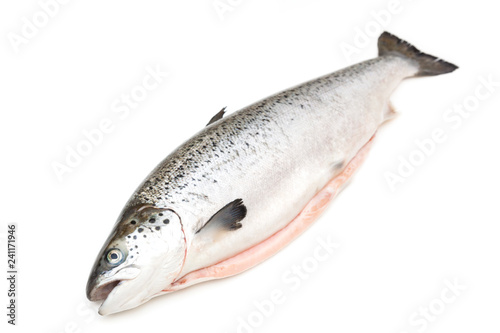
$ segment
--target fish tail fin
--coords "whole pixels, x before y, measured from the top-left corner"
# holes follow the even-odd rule
[[[379,56],[383,56],[389,54],[396,54],[413,60],[417,62],[419,67],[418,71],[414,76],[433,76],[452,72],[459,67],[458,66],[428,54],[422,52],[409,43],[387,32],[383,32],[378,39],[378,44]]]

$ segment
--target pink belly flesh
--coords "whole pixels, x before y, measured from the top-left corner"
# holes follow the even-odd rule
[[[359,151],[340,174],[333,178],[321,191],[317,193],[305,207],[288,225],[265,240],[254,246],[232,257],[211,266],[200,269],[187,274],[170,285],[164,292],[171,292],[185,288],[194,284],[214,279],[218,279],[234,275],[244,271],[256,265],[272,256],[288,244],[297,237],[311,225],[321,214],[330,202],[359,167],[365,159],[372,143],[373,136]]]

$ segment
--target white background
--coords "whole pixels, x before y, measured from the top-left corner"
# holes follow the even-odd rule
[[[223,0],[231,9],[219,15],[212,1],[72,1],[62,5],[46,25],[16,48],[10,40],[14,34],[21,36],[25,17],[30,21],[42,9],[37,1],[11,1],[0,4],[0,56],[1,228],[3,253],[7,223],[18,222],[19,252],[18,327],[6,325],[6,280],[1,283],[2,330],[28,332],[100,332],[181,331],[236,332],[242,320],[254,324],[242,332],[424,332],[498,331],[500,305],[498,144],[500,137],[499,86],[458,124],[443,120],[450,107],[472,101],[481,76],[499,82],[497,33],[500,29],[498,13],[486,0],[467,2],[419,0],[401,0],[398,12],[385,19],[383,28],[405,39],[421,49],[461,66],[454,74],[408,80],[402,83],[391,99],[400,116],[381,128],[368,159],[345,191],[307,232],[270,260],[239,276],[199,285],[154,300],[134,310],[107,317],[96,316],[97,306],[85,300],[85,285],[93,261],[126,200],[151,169],[174,148],[197,131],[224,105],[232,112],[270,94],[315,77],[377,55],[376,37],[368,37],[366,46],[354,41],[358,31],[377,27],[371,13],[389,10],[389,1],[249,1]],[[95,129],[103,118],[112,119],[115,128],[60,181],[53,169],[53,162],[64,163],[68,146],[74,148],[85,138],[81,131]],[[168,77],[122,120],[112,111],[113,102],[142,83],[148,66],[168,72]],[[400,157],[407,159],[418,149],[414,140],[427,140],[438,127],[447,135],[404,182],[390,188],[384,174],[397,171]],[[319,238],[337,240],[341,246],[304,279],[296,291],[283,277],[294,266],[310,261]],[[263,319],[254,302],[267,301],[275,288],[283,292],[285,300]],[[440,301],[448,280],[467,287],[448,304]],[[437,315],[428,320],[418,316],[419,309],[431,306]],[[348,57],[341,49],[348,44],[358,47],[358,53]],[[6,254],[1,254],[1,266],[6,267]]]

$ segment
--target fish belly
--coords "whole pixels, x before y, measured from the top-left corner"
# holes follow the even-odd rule
[[[266,239],[244,251],[234,256],[210,266],[193,271],[183,276],[166,289],[164,293],[171,292],[182,289],[201,282],[222,278],[234,275],[244,271],[258,264],[272,256],[292,241],[308,228],[321,214],[336,195],[340,192],[344,185],[351,177],[360,166],[365,159],[371,146],[373,138],[364,145],[344,169],[343,171],[332,179],[312,198],[295,218],[284,227]]]

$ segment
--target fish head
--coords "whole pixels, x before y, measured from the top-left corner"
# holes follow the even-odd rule
[[[173,210],[146,206],[140,206],[126,210],[119,219],[98,255],[89,277],[86,290],[88,299],[92,301],[103,301],[98,312],[102,315],[106,315],[130,309],[140,305],[152,298],[161,294],[178,276],[182,269],[186,254],[186,243],[180,217]]]

